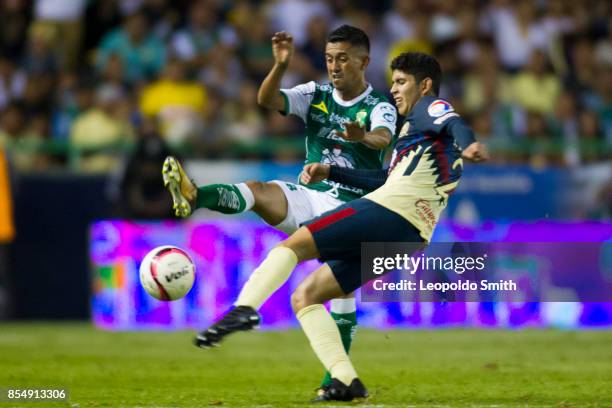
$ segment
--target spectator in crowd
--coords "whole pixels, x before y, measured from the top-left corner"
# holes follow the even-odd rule
[[[398,55],[405,52],[421,52],[429,54],[433,53],[434,44],[431,40],[430,33],[430,17],[426,14],[420,13],[413,16],[412,21],[412,27],[413,34],[409,37],[398,40],[390,45],[390,50],[387,57],[387,67],[390,66],[391,61]],[[387,77],[390,82],[390,70],[387,70]]]
[[[581,163],[584,164],[593,163],[598,161],[609,160],[610,156],[605,153],[607,149],[603,148],[605,142],[599,122],[599,116],[595,111],[585,110],[578,115],[578,132],[580,144],[580,155]]]
[[[419,14],[418,5],[418,0],[394,0],[392,9],[385,13],[382,24],[384,26],[386,38],[389,44],[396,43],[405,39],[413,38],[415,35],[414,17]]]
[[[595,88],[595,97],[590,108],[598,113],[599,119],[605,139],[609,146],[612,145],[612,65],[600,64],[596,70],[597,85]]]
[[[22,97],[27,83],[27,78],[25,73],[10,57],[0,54],[0,110],[6,106],[12,99],[18,99]]]
[[[141,112],[146,116],[158,117],[160,121],[161,133],[163,137],[169,145],[175,146],[192,141],[203,131],[203,116],[206,106],[206,93],[202,85],[195,82],[187,80],[183,61],[176,59],[171,59],[166,66],[160,79],[144,88],[140,101]]]
[[[551,114],[561,91],[561,83],[559,79],[551,70],[550,65],[545,52],[536,48],[531,55],[527,69],[517,74],[512,80],[510,86],[511,98],[517,105],[524,109],[543,114]]]
[[[135,148],[133,152],[128,156],[119,184],[119,200],[117,204],[118,216],[131,219],[156,219],[173,218],[172,202],[161,181],[160,170],[164,160],[171,152],[159,134],[156,119],[150,118],[145,118],[139,130]]]
[[[28,131],[26,112],[22,103],[16,102],[11,102],[3,111],[0,117],[0,145],[5,147],[11,152],[11,156],[17,170],[22,171],[26,171],[41,170],[45,168],[48,162],[48,158],[41,154],[41,145],[43,141],[40,136]]]
[[[331,9],[328,3],[320,0],[286,0],[271,2],[270,12],[269,16],[273,32],[282,31],[291,32],[294,39],[294,43],[297,48],[303,47],[307,40],[307,27],[312,18],[316,16],[321,16],[327,19],[331,19],[332,15]]]
[[[206,0],[198,0],[193,3],[189,10],[188,22],[186,26],[178,31],[172,38],[171,43],[171,50],[174,55],[180,59],[188,63],[188,67],[195,71],[207,66],[209,54],[217,47],[222,47],[231,50],[237,46],[238,42],[238,38],[236,32],[228,25],[218,20],[216,13],[216,9]],[[258,21],[258,24],[251,24],[254,26],[265,26],[262,21]]]
[[[29,40],[25,55],[23,64],[25,71],[29,74],[54,74],[58,72],[59,66],[59,59],[54,49],[54,45],[57,34],[54,26],[50,25],[45,25],[38,22],[31,25],[29,31]]]
[[[225,120],[228,125],[226,129],[227,138],[232,142],[244,145],[254,145],[259,141],[265,126],[260,109],[257,104],[257,92],[258,88],[253,82],[243,82],[240,89],[238,100],[227,105]]]
[[[536,19],[536,9],[537,3],[530,0],[520,0],[506,5],[500,6],[494,3],[489,10],[489,28],[494,38],[498,55],[502,66],[511,72],[515,72],[527,65],[528,61],[534,50],[545,50],[549,42],[548,34],[542,23]]]
[[[85,10],[86,0],[35,0],[34,10],[35,18],[40,26],[52,30],[55,34],[52,45],[62,66],[68,69],[75,69],[77,65],[82,43],[82,16]]]
[[[86,60],[92,61],[91,55],[99,44],[100,39],[104,37],[109,32],[120,26],[122,20],[122,16],[119,4],[119,0],[107,0],[103,1],[92,1],[88,2],[85,11],[84,37],[83,44],[83,49],[86,54]]]
[[[25,44],[27,43],[28,27],[31,16],[31,10],[27,0],[9,0],[0,2],[0,54],[15,62],[20,61],[23,56]]]
[[[242,45],[239,50],[240,58],[245,70],[245,74],[253,81],[260,83],[266,76],[269,70],[269,67],[273,65],[273,56],[270,44],[270,40],[272,33],[270,32],[263,13],[260,13],[254,18],[262,24],[247,24],[241,28]],[[305,52],[308,57],[308,51]]]
[[[58,102],[55,109],[52,114],[51,122],[51,133],[54,138],[63,141],[68,140],[71,129],[76,118],[93,107],[95,100],[95,91],[92,81],[84,78],[80,79],[75,75],[65,74],[60,81],[60,86],[58,90]]]
[[[165,64],[166,54],[165,44],[150,33],[148,20],[142,11],[136,11],[125,19],[122,27],[114,30],[104,36],[98,50],[97,66],[99,71],[103,71],[112,55],[118,55],[121,61],[123,69],[123,76],[127,83],[133,84],[153,78],[160,72]]]
[[[70,137],[70,144],[74,154],[75,167],[81,172],[109,172],[116,168],[120,160],[120,156],[115,151],[133,140],[133,131],[129,121],[128,101],[120,88],[110,85],[97,89],[95,105],[77,118],[72,127]]]

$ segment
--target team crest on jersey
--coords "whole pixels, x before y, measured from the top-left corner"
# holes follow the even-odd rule
[[[447,102],[443,100],[439,99],[432,102],[428,107],[428,114],[433,117],[440,117],[450,112],[454,111],[454,108]]]
[[[355,162],[353,158],[349,155],[342,152],[341,146],[335,145],[331,150],[326,148],[322,151],[321,164],[327,164],[334,165],[340,167],[351,168],[355,168]]]

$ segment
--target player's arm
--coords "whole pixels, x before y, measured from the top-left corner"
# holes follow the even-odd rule
[[[480,162],[488,160],[489,156],[485,145],[477,141],[473,131],[465,122],[447,101],[433,97],[423,97],[414,108],[416,121],[416,126],[425,131],[432,131],[436,133],[440,133],[444,130],[452,136],[462,151],[462,158],[475,162]]]
[[[370,117],[370,131],[366,131],[365,127],[358,122],[349,122],[344,124],[345,131],[337,132],[339,136],[350,141],[362,143],[373,149],[381,150],[387,147],[391,141],[396,129],[397,112],[395,108],[387,102],[380,102],[372,111]]]
[[[348,122],[344,124],[345,130],[336,133],[341,137],[347,140],[357,143],[362,143],[371,148],[377,150],[381,150],[387,147],[390,143],[392,139],[392,133],[386,128],[380,127],[368,132],[366,132],[364,127],[357,122]]]
[[[459,117],[455,117],[447,124],[447,130],[453,137],[462,150],[462,157],[467,160],[474,162],[482,162],[489,159],[488,151],[485,145],[476,140],[473,130],[466,124],[464,120]]]
[[[383,185],[387,178],[387,169],[378,170],[360,169],[354,169],[341,167],[318,163],[310,163],[305,166],[300,176],[303,183],[308,184],[319,182],[325,179],[339,183],[348,185],[370,191],[375,190]]]
[[[276,32],[272,38],[272,47],[275,64],[260,86],[257,97],[257,101],[260,106],[273,110],[282,111],[286,111],[285,99],[280,90],[282,77],[286,71],[292,56],[294,48],[292,36],[284,32]]]

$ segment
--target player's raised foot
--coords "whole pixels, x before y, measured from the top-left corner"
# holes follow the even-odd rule
[[[314,399],[313,402],[336,401],[351,401],[354,399],[358,399],[367,398],[369,395],[363,383],[357,378],[353,379],[349,387],[337,379],[333,378],[330,386]],[[319,388],[323,389],[324,387]]]
[[[172,195],[173,203],[173,208],[177,217],[187,218],[193,211],[195,202],[197,195],[197,187],[191,179],[189,178],[176,158],[172,156],[168,156],[163,163],[162,174],[164,185]]]
[[[258,327],[260,321],[260,317],[256,310],[248,306],[237,306],[230,311],[222,318],[210,327],[202,332],[198,333],[194,340],[195,345],[202,348],[208,348],[214,346],[218,346],[224,337],[237,331],[248,331]]]

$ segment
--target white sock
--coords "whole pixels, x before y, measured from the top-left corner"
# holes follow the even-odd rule
[[[357,378],[357,374],[347,354],[344,349],[338,328],[334,320],[322,304],[314,304],[297,311],[296,316],[310,342],[312,348],[317,356],[324,366],[330,373],[332,377],[338,379],[346,385],[350,385],[353,379]]]
[[[330,311],[336,314],[343,314],[352,313],[356,312],[356,301],[354,297],[350,298],[338,298],[330,300]]]
[[[237,187],[245,201],[245,207],[244,212],[251,210],[255,203],[255,199],[253,194],[251,190],[247,185],[246,183],[239,183],[234,185]]]

